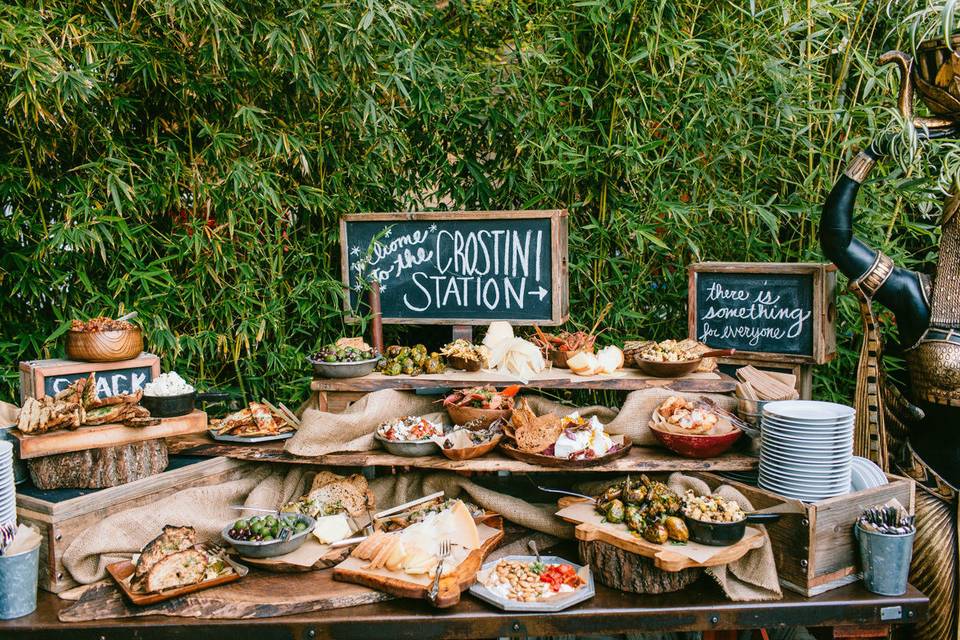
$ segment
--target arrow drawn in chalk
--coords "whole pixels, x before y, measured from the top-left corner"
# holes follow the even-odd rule
[[[532,290],[527,293],[530,295],[534,295],[538,296],[541,302],[549,292],[541,286],[538,290]]]

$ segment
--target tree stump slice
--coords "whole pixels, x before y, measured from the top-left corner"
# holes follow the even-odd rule
[[[167,447],[163,438],[124,445],[46,456],[27,460],[32,481],[37,488],[44,490],[68,488],[81,489],[97,489],[111,487],[142,479],[164,471],[168,464]]]
[[[599,541],[579,541],[579,552],[582,563],[589,564],[596,580],[608,587],[627,592],[646,594],[668,593],[681,590],[696,581],[702,573],[702,569],[695,568],[672,572],[665,571],[656,567],[653,560],[624,550],[607,543]]]

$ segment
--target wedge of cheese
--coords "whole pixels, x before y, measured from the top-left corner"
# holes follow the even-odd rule
[[[454,544],[470,550],[479,548],[481,544],[477,527],[469,511],[462,501],[456,500],[450,508],[440,513],[435,522],[436,540],[448,539]]]
[[[316,523],[313,534],[321,544],[330,544],[348,538],[353,532],[352,528],[346,514],[341,513],[335,515],[319,517],[316,519]]]

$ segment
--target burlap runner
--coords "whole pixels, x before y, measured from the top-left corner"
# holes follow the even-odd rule
[[[297,456],[311,457],[344,451],[366,451],[378,448],[373,434],[377,426],[385,421],[407,415],[425,415],[438,411],[437,396],[421,396],[413,393],[394,390],[380,390],[366,395],[341,413],[331,413],[308,409],[304,412],[300,429],[285,445],[285,450]],[[578,410],[585,416],[596,415],[609,433],[627,435],[639,446],[649,446],[658,443],[647,425],[654,410],[669,396],[678,395],[690,398],[703,397],[711,398],[722,407],[732,411],[735,407],[735,400],[728,396],[712,394],[683,394],[660,388],[630,392],[620,410],[599,406],[580,408],[566,406],[536,395],[526,396],[532,408],[538,415],[550,412],[562,415]]]
[[[740,559],[725,565],[706,568],[705,572],[717,582],[727,596],[734,601],[759,601],[780,599],[782,595],[769,534],[763,532],[767,542],[761,547],[750,551]],[[747,512],[753,511],[753,507],[746,497],[729,485],[722,485],[712,492],[707,484],[700,479],[674,472],[667,481],[668,486],[680,495],[690,488],[698,495],[708,495],[712,493],[728,500],[735,500]]]

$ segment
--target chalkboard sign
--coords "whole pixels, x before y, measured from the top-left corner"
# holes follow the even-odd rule
[[[95,372],[97,394],[100,398],[137,391],[160,374],[159,358],[155,355],[144,353],[134,359],[125,361],[108,363],[91,363],[58,359],[20,362],[21,382],[21,403],[27,396],[40,398],[46,395],[55,395],[75,380],[89,376],[90,372]]]
[[[700,263],[690,266],[689,310],[689,335],[713,348],[737,349],[738,355],[797,362],[822,363],[832,358],[835,348],[833,292],[835,285],[835,272],[829,265],[789,263]]]
[[[357,308],[365,283],[375,279],[380,285],[382,319],[384,323],[486,324],[494,320],[506,320],[521,324],[560,324],[566,320],[568,302],[567,279],[567,211],[551,210],[545,211],[432,212],[347,215],[341,219],[340,230],[343,284],[351,291],[345,304],[348,316]]]

